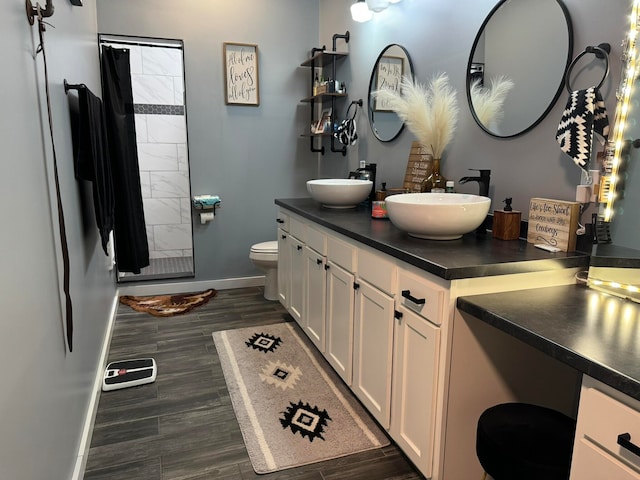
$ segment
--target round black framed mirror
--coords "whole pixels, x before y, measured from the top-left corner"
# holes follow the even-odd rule
[[[384,48],[378,57],[373,67],[370,79],[368,94],[368,116],[371,129],[375,137],[382,142],[389,142],[398,137],[404,127],[404,122],[393,112],[372,95],[374,91],[385,88],[399,91],[403,75],[414,79],[414,67],[409,53],[403,46],[396,44],[390,44]]]
[[[501,138],[509,138],[524,134],[540,123],[552,108],[560,95],[564,85],[564,74],[571,60],[573,51],[573,32],[569,12],[561,0],[501,0],[488,15],[475,38],[468,62],[466,87],[469,107],[477,124],[490,135]]]

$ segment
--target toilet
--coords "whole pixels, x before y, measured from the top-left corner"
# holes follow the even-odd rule
[[[278,241],[268,241],[255,244],[251,247],[250,254],[250,258],[253,264],[265,272],[264,298],[268,300],[278,300],[277,266],[278,260]]]

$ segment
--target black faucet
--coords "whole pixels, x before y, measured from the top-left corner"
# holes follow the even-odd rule
[[[469,176],[462,177],[459,181],[460,185],[466,183],[470,181],[477,181],[479,185],[479,196],[489,197],[489,189],[491,170],[487,169],[468,169],[474,171],[478,171],[481,175],[473,177]]]

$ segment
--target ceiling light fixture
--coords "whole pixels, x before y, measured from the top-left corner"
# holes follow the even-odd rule
[[[357,22],[367,22],[373,18],[373,12],[369,10],[364,0],[357,0],[356,3],[352,4],[350,8],[351,12],[352,19]]]
[[[380,12],[386,9],[389,5],[389,1],[387,0],[366,0],[366,2],[368,9],[374,12]]]
[[[395,4],[400,3],[401,0],[387,0],[390,2],[388,3]]]

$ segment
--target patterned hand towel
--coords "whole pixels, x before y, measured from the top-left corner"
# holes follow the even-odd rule
[[[556,138],[562,150],[570,156],[577,165],[585,170],[589,169],[594,131],[606,139],[609,132],[609,123],[605,105],[599,90],[595,86],[584,90],[573,91],[569,98],[557,130]]]

